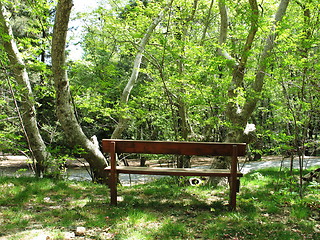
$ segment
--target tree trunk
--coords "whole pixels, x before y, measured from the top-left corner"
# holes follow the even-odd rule
[[[106,160],[99,148],[98,144],[88,139],[83,132],[81,127],[77,121],[72,103],[68,78],[67,76],[65,56],[66,39],[70,14],[73,5],[71,0],[59,0],[57,7],[52,40],[52,69],[54,78],[56,94],[57,115],[65,134],[72,145],[81,147],[84,151],[83,156],[90,165],[93,175],[93,180],[99,182],[106,182],[106,174],[104,173],[104,169],[107,165]]]
[[[289,0],[281,0],[275,18],[274,22],[271,28],[269,36],[265,39],[265,45],[260,57],[254,82],[251,87],[247,89],[247,98],[244,103],[243,107],[236,104],[233,100],[238,97],[237,88],[243,86],[244,77],[247,61],[249,55],[248,52],[251,48],[257,28],[258,12],[257,4],[255,0],[249,0],[252,12],[251,28],[248,35],[239,63],[233,66],[233,78],[229,88],[228,93],[230,99],[227,108],[227,116],[234,127],[230,130],[227,137],[227,141],[232,142],[240,142],[243,138],[243,131],[257,104],[260,99],[261,93],[268,64],[268,59],[274,46],[274,44],[277,34],[275,29],[277,25],[282,19],[286,12]]]
[[[275,17],[274,21],[269,34],[265,41],[265,45],[260,58],[256,75],[251,89],[250,90],[250,94],[248,94],[249,98],[247,99],[243,108],[240,118],[244,120],[242,120],[243,128],[245,127],[246,123],[251,116],[257,104],[260,99],[266,73],[266,70],[268,66],[268,60],[270,56],[275,44],[275,40],[277,36],[276,27],[283,18],[285,14],[290,0],[281,0],[277,11]],[[242,138],[242,134],[238,139],[238,140]]]
[[[2,38],[1,42],[6,53],[10,64],[10,68],[12,71],[19,87],[19,93],[21,98],[20,105],[22,124],[26,134],[26,137],[30,147],[32,158],[34,159],[36,175],[39,177],[44,175],[47,173],[48,169],[50,155],[47,151],[46,146],[40,134],[37,123],[35,106],[34,105],[34,99],[28,75],[25,64],[20,54],[13,36],[12,29],[9,24],[9,20],[3,4],[0,1],[0,21],[2,33],[1,34]]]
[[[266,70],[268,65],[268,59],[274,46],[274,43],[277,35],[275,29],[277,25],[282,19],[286,12],[287,7],[289,3],[289,0],[281,0],[269,35],[265,41],[265,45],[259,60],[257,72],[251,89],[247,89],[247,96],[249,96],[245,101],[243,106],[238,105],[235,99],[238,97],[237,89],[244,85],[243,83],[246,66],[249,54],[248,52],[251,48],[257,29],[258,16],[259,14],[256,0],[249,0],[251,8],[251,27],[246,40],[239,62],[235,62],[229,53],[221,49],[217,52],[228,60],[228,67],[233,69],[233,77],[228,90],[229,102],[227,106],[226,114],[232,125],[229,130],[227,135],[226,142],[242,142],[245,127],[255,108],[260,98]],[[227,31],[227,27],[228,18],[224,0],[220,0],[219,5],[221,20],[220,37],[219,41],[221,45],[226,41]],[[212,163],[212,168],[228,168],[230,164],[228,159],[223,158],[219,158]],[[215,185],[219,182],[215,179],[211,179],[210,183]]]

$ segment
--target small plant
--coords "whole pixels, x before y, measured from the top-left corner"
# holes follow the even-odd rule
[[[309,207],[304,204],[295,204],[297,205],[293,205],[291,209],[291,216],[296,218],[300,220],[303,219],[307,219],[310,215],[310,211]]]
[[[165,220],[159,228],[157,232],[154,235],[155,238],[160,239],[185,239],[187,235],[187,230],[185,224],[174,221],[169,220]]]

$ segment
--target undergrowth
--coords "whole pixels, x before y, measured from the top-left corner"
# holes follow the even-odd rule
[[[241,180],[241,190],[237,197],[237,211],[229,212],[228,207],[228,187],[223,186],[213,189],[208,186],[190,186],[180,179],[168,177],[159,179],[147,184],[119,188],[119,195],[121,199],[117,207],[110,207],[109,202],[108,187],[88,182],[56,181],[48,179],[39,179],[28,177],[15,178],[5,177],[0,177],[0,239],[32,239],[41,236],[45,239],[117,239],[254,239],[320,239],[320,201],[319,184],[315,182],[303,184],[301,199],[298,181],[298,171],[292,175],[288,172],[280,172],[276,169],[266,169],[246,174]],[[75,236],[76,227],[85,227],[84,236]]]

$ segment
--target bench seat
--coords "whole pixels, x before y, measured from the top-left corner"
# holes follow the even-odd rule
[[[214,169],[192,168],[176,168],[154,167],[139,167],[121,166],[117,166],[116,169],[117,173],[130,174],[156,175],[160,175],[181,176],[207,176],[226,177],[230,177],[231,175],[230,170],[226,169]],[[108,167],[104,169],[106,172],[110,172],[112,167]],[[244,175],[240,172],[237,172],[237,177],[241,177]]]
[[[102,148],[104,153],[108,153],[110,157],[110,167],[105,168],[106,174],[109,175],[110,199],[111,205],[117,205],[117,192],[118,174],[122,173],[127,174],[158,175],[181,176],[206,176],[227,177],[229,180],[230,192],[229,205],[232,210],[236,209],[236,194],[239,190],[240,183],[239,178],[244,175],[238,171],[238,156],[245,156],[246,147],[246,143],[225,143],[203,142],[189,142],[167,141],[156,141],[134,140],[108,139],[102,139]],[[145,167],[117,166],[117,155],[124,153],[159,154],[187,155],[188,156],[196,155],[194,156],[225,156],[230,157],[230,169],[214,169],[192,168],[177,168]]]

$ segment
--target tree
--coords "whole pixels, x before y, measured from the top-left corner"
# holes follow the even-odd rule
[[[137,48],[138,48],[138,52],[137,53],[133,64],[132,71],[131,75],[124,89],[120,98],[120,107],[125,108],[128,102],[130,94],[137,80],[142,60],[143,54],[150,38],[154,30],[158,25],[163,18],[164,15],[171,7],[173,0],[170,0],[170,1],[167,5],[158,15],[152,22],[146,31]],[[117,125],[112,134],[111,138],[120,138],[122,133],[125,129],[127,125],[128,120],[129,120],[127,116],[120,116],[119,121]]]
[[[259,15],[257,2],[254,0],[249,0],[251,8],[250,18],[251,20],[251,26],[244,45],[242,52],[241,52],[239,61],[237,61],[229,54],[220,50],[220,54],[226,58],[230,67],[232,70],[232,80],[228,90],[228,97],[229,97],[227,109],[227,116],[233,126],[228,133],[227,141],[233,142],[231,141],[240,142],[243,136],[243,131],[257,104],[260,99],[266,73],[269,63],[269,58],[273,49],[277,35],[276,27],[281,21],[286,12],[289,0],[282,0],[280,3],[273,22],[271,28],[269,35],[265,38],[265,44],[258,63],[257,64],[255,78],[250,88],[245,89],[246,93],[246,96],[241,105],[237,99],[243,98],[241,91],[244,85],[244,79],[246,71],[248,58],[250,56],[250,52],[258,27],[258,23]],[[220,35],[220,44],[223,44],[226,38],[226,23],[227,19],[224,0],[219,1],[220,7],[221,22]]]
[[[13,33],[9,22],[8,15],[2,2],[0,2],[0,21],[2,33],[1,36],[1,43],[9,61],[10,68],[16,81],[19,86],[19,94],[21,99],[20,103],[22,126],[25,130],[27,142],[30,147],[31,155],[34,160],[35,164],[36,175],[40,177],[47,174],[48,167],[49,165],[50,155],[42,138],[37,123],[37,119],[34,99],[29,78],[25,64],[17,47]]]
[[[319,94],[314,90],[315,84],[315,77],[318,73],[316,66],[318,63],[318,50],[316,47],[318,40],[318,33],[317,26],[319,23],[319,7],[311,0],[303,2],[295,1],[296,5],[292,5],[291,12],[295,12],[296,24],[295,38],[285,33],[283,39],[287,43],[279,48],[286,53],[286,57],[281,59],[281,63],[288,66],[279,73],[279,79],[282,89],[284,106],[287,111],[286,119],[288,120],[286,134],[291,137],[291,141],[288,141],[285,145],[288,155],[291,155],[291,172],[292,172],[294,156],[297,155],[299,158],[300,174],[300,195],[302,198],[302,172],[304,165],[304,157],[307,147],[312,150],[314,143],[313,129],[314,120],[318,118],[317,111],[319,108]]]
[[[70,14],[72,7],[72,0],[60,0],[57,6],[52,39],[52,68],[55,85],[56,94],[57,114],[59,120],[64,131],[64,133],[70,143],[74,146],[78,146],[83,149],[82,155],[90,165],[93,175],[93,180],[100,182],[106,182],[106,176],[104,169],[107,165],[106,160],[99,149],[99,145],[95,138],[89,139],[87,137],[83,132],[81,127],[78,122],[74,112],[67,73],[65,47],[66,49],[66,39]]]

